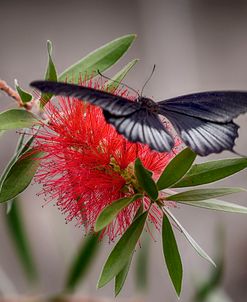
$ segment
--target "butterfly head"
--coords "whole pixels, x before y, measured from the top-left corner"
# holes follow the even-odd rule
[[[141,103],[142,107],[146,108],[147,110],[152,112],[154,113],[158,113],[158,106],[156,102],[149,98],[144,97],[140,97],[138,100],[139,103]]]

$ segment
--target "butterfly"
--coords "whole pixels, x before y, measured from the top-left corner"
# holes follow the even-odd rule
[[[174,146],[174,140],[171,134],[165,127],[159,116],[160,115],[166,118],[171,123],[181,140],[192,150],[199,155],[203,156],[228,150],[236,153],[233,149],[238,133],[239,126],[233,122],[234,118],[243,113],[247,112],[247,92],[237,91],[215,91],[194,93],[156,102],[149,98],[145,97],[139,96],[133,101],[121,96],[92,88],[72,84],[48,81],[34,81],[30,85],[38,89],[42,92],[51,93],[55,95],[71,96],[98,106],[102,109],[106,122],[114,126],[119,133],[132,142],[139,142],[149,145],[150,148],[159,152],[170,152]]]

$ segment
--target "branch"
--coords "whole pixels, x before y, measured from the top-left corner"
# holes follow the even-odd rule
[[[17,102],[20,107],[23,107],[24,105],[20,97],[16,91],[9,86],[8,85],[6,82],[0,79],[0,90],[4,91],[7,95],[11,97]]]

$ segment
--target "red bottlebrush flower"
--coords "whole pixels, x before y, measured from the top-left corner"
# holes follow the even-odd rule
[[[115,128],[105,122],[101,109],[76,99],[59,97],[57,102],[51,101],[47,106],[46,112],[50,122],[45,124],[36,136],[36,148],[45,153],[41,161],[40,167],[35,179],[44,186],[42,192],[51,200],[56,200],[58,206],[65,215],[68,222],[74,218],[85,227],[86,231],[90,231],[93,227],[97,217],[103,208],[119,198],[133,196],[135,187],[134,162],[138,156],[145,167],[153,172],[154,178],[157,178],[174,155],[174,153],[160,153],[150,150],[148,146],[138,143],[131,143],[116,132]],[[131,223],[142,201],[145,208],[149,207],[150,201],[147,196],[141,200],[137,200],[119,213],[115,221],[104,230],[112,241],[117,235],[121,235]],[[149,215],[149,220],[159,227],[162,215],[156,205],[153,205]],[[99,89],[99,84],[95,83],[93,87]],[[126,95],[128,91],[124,91],[120,95]]]

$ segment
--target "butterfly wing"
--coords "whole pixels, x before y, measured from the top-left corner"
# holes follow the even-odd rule
[[[239,114],[247,112],[247,92],[235,91],[216,91],[212,92],[204,92],[186,95],[162,101],[158,103],[161,110],[167,110],[179,113],[184,114],[209,121],[221,123],[231,122],[233,118],[236,118]]]
[[[212,153],[218,153],[224,150],[228,150],[233,151],[235,140],[238,136],[238,128],[240,127],[231,121],[240,114],[247,112],[247,92],[229,91],[217,91],[215,92],[205,92],[187,95],[159,102],[158,105],[158,109],[160,114],[168,118],[183,141],[187,145],[194,151],[201,156],[205,156]]]
[[[94,105],[98,106],[114,115],[119,116],[117,115],[123,116],[131,114],[137,110],[141,107],[140,103],[131,101],[129,99],[114,95],[110,93],[102,91],[87,87],[80,86],[73,84],[49,81],[35,81],[30,84],[31,86],[38,89],[42,92],[49,93],[56,95],[68,96],[77,98],[81,100],[86,101]]]
[[[116,129],[116,130],[130,141],[135,142],[140,142],[149,145],[151,149],[161,152],[169,151],[173,148],[174,144],[173,138],[167,131],[157,115],[149,111],[145,108],[141,108],[141,109],[127,116],[117,116],[113,115],[107,111],[103,111],[104,116],[107,122],[113,125]]]

